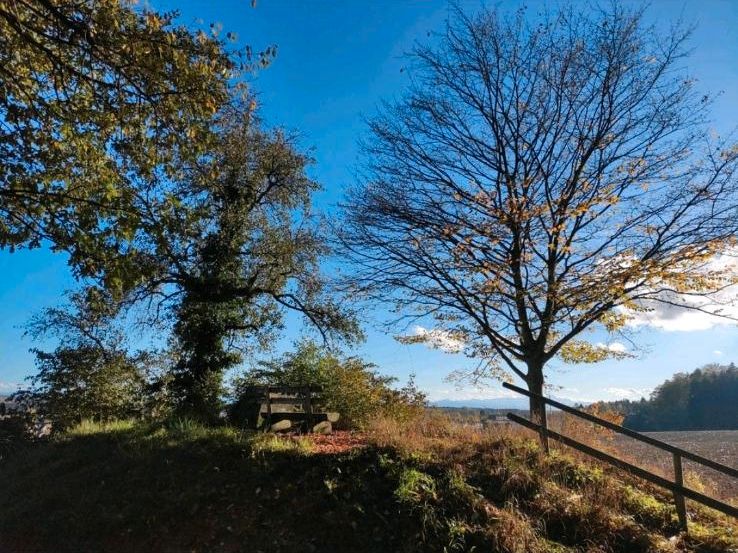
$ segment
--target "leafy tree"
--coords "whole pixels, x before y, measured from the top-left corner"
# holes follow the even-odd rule
[[[72,296],[72,306],[52,308],[30,322],[28,331],[32,336],[55,335],[61,338],[59,346],[51,353],[35,349],[38,371],[31,378],[31,388],[15,395],[15,399],[23,401],[39,415],[51,421],[53,431],[63,430],[85,419],[105,421],[142,415],[146,405],[149,353],[130,355],[125,351],[123,334],[113,326],[111,318],[96,311],[86,310],[87,300],[81,294]]]
[[[171,165],[168,174],[152,175],[135,187],[142,192],[128,205],[137,215],[138,227],[127,242],[107,246],[105,263],[99,267],[102,277],[95,296],[118,298],[117,308],[142,307],[144,323],[170,325],[173,330],[172,346],[179,354],[171,390],[180,411],[206,420],[218,415],[223,372],[241,361],[245,349],[266,347],[282,327],[285,309],[300,312],[328,341],[335,338],[352,339],[358,335],[358,327],[348,311],[331,298],[317,263],[326,250],[319,225],[311,211],[311,195],[319,186],[304,174],[310,159],[296,149],[291,138],[281,131],[264,131],[249,103],[234,102],[214,119],[213,139],[206,154]],[[137,260],[136,279],[119,283],[131,258]]]
[[[37,358],[37,373],[33,378],[33,393],[39,412],[48,416],[54,430],[62,430],[78,423],[84,419],[104,421],[141,416],[144,396],[144,378],[135,362],[121,352],[109,353],[92,346],[73,347],[60,347],[51,353],[35,350]]]
[[[653,301],[703,308],[679,295],[707,296],[734,281],[733,274],[710,269],[709,261],[733,246],[737,223],[735,170],[738,148],[705,142],[709,100],[696,93],[693,81],[680,69],[690,31],[677,28],[666,34],[644,24],[642,13],[614,6],[609,10],[585,11],[570,7],[530,24],[522,12],[512,17],[487,8],[471,18],[457,9],[435,46],[417,46],[411,54],[411,84],[404,98],[386,105],[370,123],[371,133],[365,144],[366,182],[349,193],[340,241],[355,265],[351,285],[369,299],[393,302],[401,320],[433,321],[435,330],[405,341],[445,343],[482,362],[471,377],[517,375],[536,393],[543,393],[546,363],[557,355],[569,362],[591,362],[623,354],[587,342],[583,333],[593,329],[615,332]],[[546,420],[543,404],[533,398],[530,407],[535,420]]]
[[[234,384],[235,402],[230,411],[237,418],[243,401],[247,401],[249,386],[262,385],[321,386],[322,390],[321,396],[327,409],[341,413],[338,425],[348,428],[363,428],[374,416],[385,415],[398,419],[409,418],[425,405],[425,396],[415,386],[412,378],[403,388],[397,390],[390,387],[398,379],[377,373],[373,365],[355,357],[342,357],[311,341],[303,341],[297,344],[296,350],[277,359],[263,362],[235,379]]]
[[[250,49],[235,51],[217,37],[175,25],[176,14],[135,8],[125,0],[83,2],[27,0],[0,5],[0,230],[0,246],[37,245],[49,238],[54,248],[68,251],[75,272],[89,287],[84,310],[114,316],[122,308],[146,303],[154,314],[145,322],[160,322],[165,315],[174,318],[175,346],[183,351],[170,390],[184,410],[216,412],[221,371],[240,359],[232,344],[247,331],[263,343],[281,326],[281,308],[301,309],[324,333],[342,326],[347,335],[355,330],[322,296],[322,284],[315,265],[322,248],[310,223],[309,194],[316,186],[301,172],[309,159],[293,150],[288,136],[262,131],[250,121],[254,103],[237,83],[238,72],[268,63],[273,47],[252,59]]]
[[[212,117],[234,92],[228,81],[250,63],[244,52],[229,51],[225,41],[175,24],[176,13],[161,13],[148,9],[136,9],[126,0],[59,1],[35,0],[11,0],[0,3],[0,247],[38,246],[47,238],[55,248],[70,252],[70,262],[78,276],[99,276],[100,267],[106,263],[106,248],[130,237],[138,226],[138,213],[130,208],[131,201],[144,191],[137,188],[141,179],[164,171],[175,160],[181,161],[208,149]],[[139,260],[130,258],[115,276],[120,286],[137,279]]]
[[[679,373],[661,385],[653,392],[648,410],[647,422],[654,426],[660,426],[665,423],[677,428],[685,428],[687,424],[687,407],[689,399],[689,390],[690,386],[689,375],[683,373]]]

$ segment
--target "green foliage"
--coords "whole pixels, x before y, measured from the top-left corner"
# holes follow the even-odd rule
[[[603,403],[601,408],[619,412],[625,416],[623,424],[632,429],[644,431],[690,430],[727,430],[738,429],[738,369],[733,364],[727,365],[710,364],[698,369],[691,373],[678,373],[655,389],[648,400],[632,401],[625,400]]]
[[[395,491],[395,495],[400,501],[413,504],[437,499],[436,483],[431,476],[416,469],[408,468],[401,472],[399,479],[398,486]]]
[[[327,336],[356,337],[359,328],[325,293],[317,259],[326,251],[310,213],[310,195],[319,187],[304,174],[310,159],[295,149],[291,139],[280,131],[265,132],[255,117],[255,102],[238,82],[239,72],[266,64],[275,51],[272,47],[252,60],[251,50],[235,51],[212,30],[210,35],[174,24],[176,13],[159,13],[148,8],[138,9],[126,0],[109,0],[48,2],[34,0],[0,6],[0,234],[0,246],[38,245],[47,238],[55,249],[68,251],[75,276],[85,280],[84,310],[114,317],[125,309],[145,305],[144,322],[174,321],[174,348],[180,356],[167,390],[181,413],[212,421],[218,414],[222,372],[238,363],[245,335],[250,345],[265,345],[281,327],[283,309],[298,309]]]
[[[96,435],[102,433],[113,434],[118,433],[122,434],[127,433],[135,429],[137,421],[130,419],[106,420],[82,419],[80,422],[66,429],[62,435],[57,437],[60,439],[70,439],[75,437]]]
[[[143,281],[130,293],[135,300],[149,299],[175,315],[174,346],[182,356],[174,371],[172,387],[180,412],[210,420],[218,415],[222,373],[240,362],[244,348],[265,347],[282,327],[284,313],[288,308],[300,312],[326,336],[350,339],[359,333],[355,321],[326,294],[317,261],[327,250],[310,211],[310,198],[318,186],[304,172],[309,161],[282,132],[265,132],[249,110],[233,106],[219,115],[217,132],[210,153],[197,161],[196,168],[182,167],[177,179],[158,182],[162,197],[165,191],[177,199],[177,203],[152,201],[146,208],[148,216],[136,248],[156,264],[155,278]],[[162,282],[169,288],[162,301]]]
[[[675,531],[679,528],[676,514],[671,506],[661,501],[649,494],[644,493],[633,487],[627,485],[624,489],[621,497],[623,504],[623,508],[632,514],[635,520],[650,527],[671,528]]]
[[[280,453],[290,453],[300,455],[309,454],[311,450],[310,443],[305,440],[286,440],[277,435],[270,433],[260,433],[253,436],[250,442],[250,452],[252,457],[263,459],[267,457],[271,454]]]
[[[61,347],[51,353],[35,350],[37,361],[37,372],[32,379],[31,397],[38,413],[51,421],[54,431],[64,430],[86,419],[107,421],[141,415],[143,410],[145,378],[137,359],[130,358],[123,352],[110,352],[91,346]]]
[[[33,324],[35,333],[52,331],[64,340],[69,328],[94,345],[101,346],[95,325],[114,329],[134,308],[139,321],[162,326],[171,322],[169,379],[159,378],[151,392],[171,403],[178,415],[214,422],[221,411],[222,373],[242,361],[242,352],[265,347],[281,329],[285,310],[299,310],[327,339],[354,339],[360,334],[355,319],[326,292],[318,261],[327,250],[310,211],[310,198],[317,185],[304,174],[309,159],[294,148],[290,139],[280,132],[264,132],[251,111],[235,103],[218,114],[206,155],[170,164],[171,173],[153,175],[145,184],[148,193],[135,196],[126,208],[137,213],[138,225],[133,242],[119,241],[109,246],[99,270],[103,278],[72,298],[73,313],[53,308]],[[124,265],[131,256],[146,261],[130,274]],[[121,272],[133,278],[122,284],[116,275]],[[161,404],[151,405],[149,411],[162,412]],[[106,343],[105,349],[121,349],[119,344]],[[114,342],[124,341],[118,329]]]
[[[129,240],[136,232],[138,217],[127,206],[141,189],[139,184],[174,161],[197,155],[209,141],[211,117],[230,96],[229,82],[247,61],[216,37],[193,31],[175,23],[176,13],[160,13],[150,9],[137,9],[127,0],[2,2],[0,12],[0,148],[0,246],[39,245],[42,239],[51,239],[54,247],[70,252],[70,263],[79,275],[98,276],[108,245]],[[143,260],[128,259],[125,272],[117,272],[118,285],[127,285],[144,267]]]
[[[341,417],[336,426],[347,428],[363,428],[371,418],[381,415],[403,420],[416,415],[425,403],[425,396],[416,388],[412,378],[404,388],[395,391],[391,386],[397,379],[377,374],[373,365],[355,357],[342,357],[311,341],[299,342],[295,351],[275,360],[266,361],[235,379],[234,384],[234,395],[236,399],[231,411],[236,416],[247,397],[249,386],[262,385],[320,386],[325,409],[339,412]]]
[[[150,352],[128,353],[124,335],[115,323],[108,296],[94,294],[77,293],[72,295],[70,304],[48,309],[28,324],[26,332],[36,339],[52,336],[59,339],[59,346],[51,352],[34,349],[36,357],[36,372],[30,379],[31,385],[29,389],[16,394],[15,398],[24,402],[26,411],[43,420],[50,421],[54,432],[59,432],[87,420],[105,422],[137,416],[149,416],[161,414],[163,396],[153,368],[161,361]]]

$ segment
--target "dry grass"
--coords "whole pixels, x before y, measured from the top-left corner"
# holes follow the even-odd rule
[[[552,441],[551,455],[541,455],[534,432],[512,425],[495,425],[485,429],[456,423],[442,413],[432,411],[412,423],[402,426],[386,420],[376,420],[370,429],[369,438],[375,445],[399,450],[405,456],[425,465],[428,472],[433,474],[433,466],[452,466],[483,500],[477,511],[486,513],[486,522],[467,528],[467,544],[474,541],[473,536],[484,535],[484,542],[494,544],[497,551],[668,551],[738,552],[738,525],[734,520],[690,502],[690,535],[680,533],[671,495],[663,490]],[[571,418],[558,421],[558,430],[576,439],[642,466],[642,460],[628,458],[613,441],[611,432]],[[708,494],[715,491],[694,473],[686,473],[688,486]],[[643,466],[658,473],[655,467]]]
[[[458,448],[477,444],[494,439],[501,439],[525,435],[530,435],[523,430],[508,424],[490,426],[484,429],[471,424],[464,424],[453,420],[444,412],[436,410],[426,410],[419,417],[404,423],[388,418],[377,418],[371,421],[367,429],[367,438],[373,444],[379,447],[390,447],[407,453],[454,448]]]
[[[483,428],[470,424],[460,424],[442,411],[428,410],[421,416],[405,425],[391,419],[379,418],[370,423],[367,435],[373,444],[384,447],[392,447],[404,452],[415,452],[448,448],[456,448],[498,439],[523,438],[537,440],[537,434],[514,424],[496,424]],[[615,440],[616,432],[564,413],[558,412],[549,415],[549,427],[584,444],[594,447],[670,480],[674,477],[669,454],[669,463],[659,464],[632,454]],[[720,484],[701,473],[685,466],[684,473],[685,485],[693,490],[738,505],[738,497],[726,496]],[[566,453],[583,462],[592,462],[591,457],[550,439],[550,449]],[[619,425],[623,418],[615,414],[595,413]]]
[[[550,428],[585,444],[599,449],[630,463],[643,468],[655,474],[671,480],[674,476],[671,454],[663,452],[654,448],[656,454],[661,453],[660,459],[664,462],[657,462],[658,454],[648,458],[631,453],[623,443],[615,440],[617,434],[613,431],[564,413],[555,413],[549,424]],[[684,478],[685,486],[703,494],[734,504],[738,504],[738,498],[725,493],[724,488],[716,481],[708,477],[705,473],[684,467]],[[552,447],[571,452],[577,458],[584,460],[591,460],[588,456],[552,441]],[[607,419],[617,424],[622,423],[622,417],[616,414],[596,413],[596,415]]]

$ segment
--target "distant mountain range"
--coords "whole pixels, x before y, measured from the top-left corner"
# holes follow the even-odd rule
[[[431,406],[455,408],[514,409],[529,409],[529,402],[528,398],[489,398],[487,399],[461,399],[457,400],[451,399],[447,399],[430,402]],[[576,405],[576,403],[566,399],[554,397],[554,399],[566,405]]]

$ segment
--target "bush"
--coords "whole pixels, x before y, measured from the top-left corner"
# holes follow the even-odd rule
[[[373,417],[384,416],[399,420],[406,420],[418,414],[425,404],[425,396],[416,388],[412,378],[405,387],[395,390],[391,386],[397,379],[378,374],[372,365],[356,357],[342,357],[310,341],[299,342],[296,350],[275,360],[263,362],[234,380],[234,401],[228,410],[232,420],[238,424],[253,424],[245,415],[247,403],[251,401],[248,395],[249,386],[262,385],[318,386],[322,388],[323,408],[340,413],[340,419],[336,428],[364,429]]]
[[[89,419],[101,422],[140,416],[144,404],[145,378],[136,361],[122,352],[110,351],[94,346],[61,347],[50,353],[36,350],[38,372],[32,379],[33,385],[26,398],[36,414],[49,420],[55,433]]]
[[[12,452],[30,441],[32,437],[30,430],[29,422],[25,416],[17,414],[0,417],[0,459],[8,457]]]

